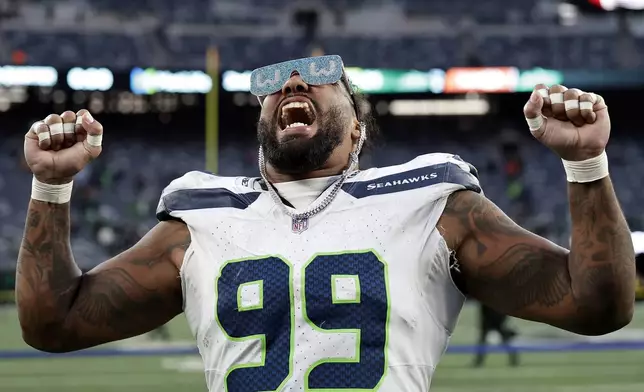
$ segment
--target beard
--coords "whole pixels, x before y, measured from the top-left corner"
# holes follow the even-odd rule
[[[265,158],[269,164],[282,173],[294,174],[310,172],[320,168],[327,162],[333,152],[341,143],[347,128],[345,117],[339,107],[335,106],[322,114],[319,111],[316,119],[317,131],[311,138],[294,135],[288,136],[280,140],[277,136],[280,128],[276,115],[271,121],[260,119],[258,123],[258,140],[263,150]]]

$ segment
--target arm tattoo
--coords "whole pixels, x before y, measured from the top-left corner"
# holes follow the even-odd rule
[[[47,351],[68,351],[87,347],[140,334],[163,324],[180,312],[182,307],[181,288],[178,272],[171,260],[183,257],[183,253],[190,243],[190,236],[184,224],[176,223],[168,228],[155,229],[132,249],[103,264],[86,274],[82,274],[73,259],[70,242],[69,204],[61,205],[31,201],[17,267],[16,295],[21,325],[28,343]]]
[[[631,234],[616,197],[610,180],[606,178],[589,184],[569,184],[569,198],[572,228],[571,253],[569,263],[573,294],[580,311],[586,313],[592,313],[608,318],[632,309],[635,292],[635,257]]]
[[[16,293],[21,321],[29,325],[34,325],[40,322],[50,323],[56,322],[58,318],[69,310],[75,290],[75,283],[82,274],[74,262],[69,241],[70,222],[69,215],[69,205],[52,204],[32,201],[29,208],[26,226],[18,258],[16,284]],[[32,304],[36,303],[40,311],[21,306],[22,302]]]
[[[492,302],[498,304],[505,313],[514,313],[534,304],[545,307],[555,306],[562,302],[571,291],[570,277],[565,268],[562,268],[564,261],[561,254],[529,244],[520,243],[512,246],[497,259],[494,263],[480,267],[479,271],[480,275],[479,284],[481,290],[486,290]],[[511,266],[507,272],[499,274],[497,266]]]
[[[470,192],[458,192],[450,197],[444,210],[442,219],[447,227],[445,235],[448,240],[454,237],[452,231],[463,233],[458,244],[451,244],[456,251],[469,293],[500,311],[510,314],[520,313],[523,309],[534,305],[546,307],[555,306],[563,301],[571,293],[570,278],[566,269],[567,252],[549,243],[544,247],[532,240],[532,235],[518,226],[490,201],[483,196]]]
[[[504,214],[500,211],[495,211],[495,206],[483,197],[471,192],[457,192],[449,198],[444,210],[443,215],[456,221],[462,231],[474,233],[485,233],[491,236],[497,235],[502,236],[514,237],[518,235],[516,225]],[[483,256],[488,249],[484,241],[477,236],[471,235],[470,238],[476,245],[476,255]]]
[[[182,303],[180,280],[177,269],[169,261],[169,256],[176,251],[185,251],[190,244],[189,233],[175,238],[168,238],[169,242],[166,247],[158,250],[151,249],[140,258],[125,254],[116,257],[112,264],[127,262],[125,266],[114,266],[99,273],[86,275],[76,300],[72,314],[85,325],[114,334],[114,336],[134,336],[151,329],[150,325],[162,325],[181,311]],[[141,276],[153,277],[163,269],[167,270],[166,276],[171,276],[175,283],[169,289],[161,285],[168,282],[158,282],[153,279],[141,279]]]
[[[595,333],[609,328],[598,324],[608,323],[629,313],[633,303],[635,275],[634,256],[630,233],[618,204],[609,179],[589,184],[570,184],[570,207],[572,219],[572,248],[570,252],[519,227],[491,202],[482,196],[471,192],[459,192],[449,197],[441,221],[442,231],[450,247],[456,251],[466,287],[470,294],[502,312],[529,319],[546,322],[581,333]]]

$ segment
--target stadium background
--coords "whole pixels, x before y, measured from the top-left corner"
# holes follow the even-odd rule
[[[88,108],[106,125],[105,154],[76,178],[73,205],[73,245],[77,261],[85,270],[131,245],[155,223],[154,210],[162,187],[187,171],[206,168],[223,175],[257,175],[255,127],[259,107],[248,93],[249,70],[265,64],[315,54],[342,54],[353,82],[370,95],[383,135],[378,144],[361,162],[366,167],[400,163],[422,153],[442,151],[457,153],[478,168],[486,194],[522,225],[563,245],[569,240],[564,174],[558,159],[529,137],[521,110],[534,83],[560,83],[603,94],[610,106],[614,129],[609,148],[612,177],[632,230],[644,230],[643,196],[644,162],[641,116],[644,87],[644,18],[642,1],[474,0],[356,0],[290,1],[283,0],[27,1],[0,0],[0,282],[0,391],[203,391],[205,381],[185,321],[181,316],[156,333],[69,356],[48,356],[30,349],[22,341],[12,301],[15,266],[30,188],[30,176],[22,159],[22,137],[32,122],[51,113]],[[477,324],[475,304],[467,304],[448,355],[438,369],[433,391],[504,392],[643,391],[644,383],[644,308],[638,306],[632,326],[601,338],[584,338],[535,323],[513,321],[521,334],[515,345],[522,351],[521,368],[508,368],[503,355],[493,355],[483,369],[470,369]],[[635,10],[612,9],[620,4]]]

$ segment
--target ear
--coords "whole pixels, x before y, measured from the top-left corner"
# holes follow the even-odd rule
[[[360,138],[360,132],[361,132],[360,128],[360,124],[358,120],[354,118],[353,123],[353,127],[351,133],[352,144],[355,146],[358,142]]]

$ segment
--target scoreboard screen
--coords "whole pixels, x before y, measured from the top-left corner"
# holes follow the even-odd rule
[[[577,6],[582,12],[589,12],[600,13],[618,11],[644,12],[644,0],[568,0],[564,2]]]

